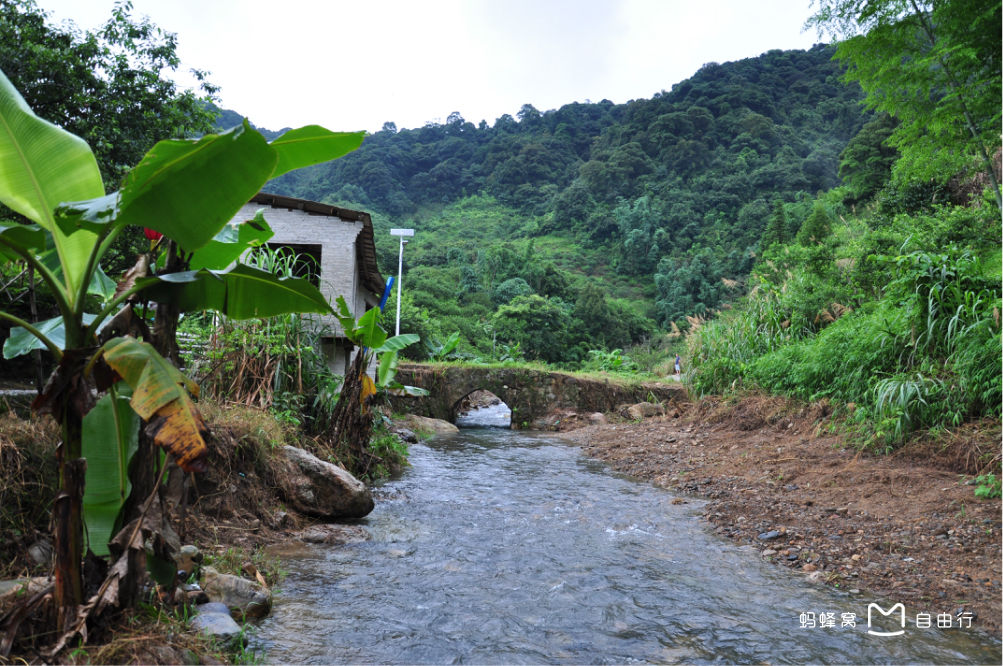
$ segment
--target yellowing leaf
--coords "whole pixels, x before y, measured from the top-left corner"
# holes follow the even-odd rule
[[[197,395],[198,386],[178,370],[150,345],[130,337],[119,337],[108,341],[104,347],[104,360],[134,391],[129,405],[148,423],[147,432],[157,444],[175,456],[179,465],[186,471],[202,471],[205,466],[204,460],[208,453],[205,441],[208,432],[204,422],[189,393]]]
[[[205,459],[209,453],[205,441],[208,431],[199,411],[190,397],[184,393],[183,397],[166,404],[158,411],[147,427],[146,432],[151,435],[155,443],[173,455],[178,465],[186,472],[198,472],[206,470]]]
[[[361,378],[361,385],[359,401],[364,413],[368,412],[367,405],[367,399],[372,396],[376,395],[377,389],[373,380],[368,374],[363,374]]]

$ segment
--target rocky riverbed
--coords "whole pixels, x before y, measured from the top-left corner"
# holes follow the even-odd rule
[[[717,533],[740,543],[755,545],[766,559],[820,583],[904,603],[911,613],[949,614],[972,619],[970,625],[999,636],[1001,608],[1001,500],[975,498],[970,480],[971,462],[982,453],[999,454],[1000,424],[994,423],[971,424],[959,431],[917,441],[892,455],[875,456],[859,451],[840,436],[828,433],[830,423],[827,405],[793,406],[779,399],[754,397],[727,404],[716,399],[673,408],[666,415],[637,421],[589,425],[564,433],[590,456],[604,461],[617,471],[681,492],[680,503],[687,494],[709,499],[704,515]],[[567,418],[564,423],[581,425],[584,419]]]

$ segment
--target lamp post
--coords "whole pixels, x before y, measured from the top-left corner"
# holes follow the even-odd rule
[[[397,305],[396,320],[395,335],[400,335],[400,329],[401,295],[402,289],[402,276],[403,254],[404,245],[408,242],[404,237],[413,237],[414,233],[414,229],[410,229],[392,228],[389,233],[393,236],[399,236],[400,242],[397,289]]]

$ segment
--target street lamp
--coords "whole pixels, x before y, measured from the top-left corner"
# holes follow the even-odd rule
[[[401,295],[402,287],[402,271],[403,253],[404,245],[408,242],[404,237],[413,237],[414,233],[414,229],[410,229],[392,228],[389,233],[393,236],[399,236],[400,242],[397,290],[397,305],[396,320],[395,335],[400,335],[400,330]]]

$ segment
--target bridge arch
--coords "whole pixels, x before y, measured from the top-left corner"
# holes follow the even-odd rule
[[[478,389],[490,391],[508,405],[512,412],[512,428],[529,428],[533,421],[559,409],[570,409],[582,412],[612,412],[621,404],[642,402],[651,398],[665,403],[687,399],[685,389],[677,384],[645,383],[630,384],[585,378],[569,374],[518,367],[489,367],[434,364],[400,364],[396,378],[405,384],[421,387],[429,391],[429,396],[418,398],[393,398],[394,409],[450,421],[455,421],[457,405],[463,398]]]

